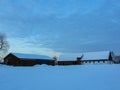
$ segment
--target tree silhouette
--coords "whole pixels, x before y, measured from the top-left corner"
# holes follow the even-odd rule
[[[6,39],[6,35],[4,33],[0,33],[0,62],[2,62],[3,58],[7,52],[9,48],[9,45]]]

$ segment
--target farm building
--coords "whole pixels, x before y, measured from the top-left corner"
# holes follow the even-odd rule
[[[71,54],[73,53],[69,54],[71,53],[61,55],[59,58],[58,65],[68,65],[66,64],[71,65],[78,64],[93,63],[108,63],[113,62],[114,58],[114,53],[109,51],[100,51],[98,52],[94,52],[80,53],[75,53]]]
[[[52,60],[54,59],[48,56],[42,55],[25,54],[21,53],[11,53],[7,55],[4,59],[4,64],[8,65],[19,66],[32,66],[37,64],[41,64],[54,65],[55,64],[55,60]]]
[[[114,53],[109,51],[101,51],[99,52],[92,52],[82,53],[83,57],[81,60],[82,64],[89,63],[113,63],[114,57]]]
[[[78,56],[81,56],[77,54],[63,54],[59,56],[58,65],[78,65],[81,64],[81,58],[82,58],[82,56],[81,57],[78,57]],[[78,58],[77,57],[78,57]],[[76,59],[77,58],[77,59]]]

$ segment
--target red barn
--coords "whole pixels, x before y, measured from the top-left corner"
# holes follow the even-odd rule
[[[19,53],[11,53],[7,55],[4,59],[4,64],[8,65],[19,66],[32,66],[38,64],[44,64],[51,65],[55,65],[55,60],[53,60],[53,58],[48,56],[42,55],[27,54]]]

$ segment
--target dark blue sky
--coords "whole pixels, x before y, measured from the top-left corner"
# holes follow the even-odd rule
[[[37,53],[41,54],[52,55],[58,55],[61,53],[67,53],[65,52],[73,53],[77,53],[91,51],[100,51],[111,50],[119,54],[120,52],[119,48],[120,44],[120,39],[119,41],[120,35],[120,0],[0,0],[0,32],[3,32],[7,34],[10,45],[11,46],[10,51],[17,52]]]

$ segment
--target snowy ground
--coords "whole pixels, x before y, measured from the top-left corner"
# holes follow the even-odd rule
[[[107,64],[105,65],[87,65],[69,66],[56,66],[38,65],[31,67],[16,67],[0,65],[0,90],[120,90],[120,65]]]

